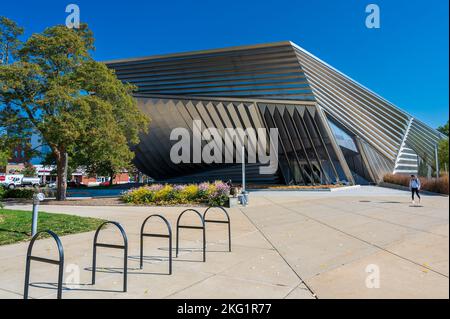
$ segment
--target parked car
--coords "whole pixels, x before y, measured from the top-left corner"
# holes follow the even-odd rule
[[[67,187],[76,188],[83,187],[87,187],[87,185],[80,183],[77,181],[70,181],[67,183]]]

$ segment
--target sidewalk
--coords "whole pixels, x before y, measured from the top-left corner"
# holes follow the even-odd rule
[[[243,214],[238,209],[229,210],[232,222],[232,253],[228,252],[226,225],[214,224],[207,224],[207,258],[206,263],[201,262],[201,230],[180,229],[180,256],[174,259],[172,276],[167,275],[168,268],[167,255],[167,238],[146,238],[144,244],[146,255],[158,256],[157,260],[145,260],[144,269],[139,271],[139,233],[141,224],[148,215],[159,212],[171,221],[174,237],[175,233],[176,218],[184,208],[105,207],[44,206],[47,212],[60,212],[85,216],[91,216],[118,221],[123,225],[127,233],[129,242],[128,281],[128,293],[122,293],[122,281],[123,251],[104,248],[98,248],[97,267],[109,267],[97,271],[97,283],[94,287],[89,284],[91,277],[93,232],[61,237],[65,252],[66,271],[80,268],[80,287],[63,291],[63,298],[285,298],[295,290],[295,297],[312,298],[312,294],[307,290],[298,277]],[[26,251],[28,242],[6,246],[0,246],[0,298],[22,298]],[[34,298],[55,298],[56,292],[57,266],[32,261],[30,296]],[[54,243],[49,238],[36,242],[33,254],[57,259]],[[115,228],[111,227],[100,233],[99,242],[121,244],[121,237]],[[161,233],[167,232],[159,222],[148,223],[146,229]],[[183,224],[198,225],[198,220],[187,214],[183,217]],[[65,272],[65,283],[74,273]],[[26,206],[14,206],[15,209],[31,209]],[[222,218],[221,215],[213,213],[210,217]],[[172,246],[175,250],[175,236]]]
[[[160,213],[170,220],[174,234],[175,249],[175,221],[182,208],[136,207],[96,207],[44,206],[45,211],[67,213],[116,220],[123,224],[127,232],[130,244],[128,293],[121,293],[122,277],[120,268],[122,264],[121,251],[98,249],[98,266],[115,268],[97,271],[97,285],[90,286],[93,232],[62,237],[66,258],[66,267],[71,264],[79,266],[82,285],[78,289],[63,290],[63,298],[314,298],[314,293],[319,298],[449,298],[449,254],[448,197],[423,195],[423,207],[410,207],[408,192],[374,187],[363,187],[359,189],[333,193],[256,192],[251,194],[249,207],[231,209],[233,252],[227,252],[226,225],[209,224],[207,234],[207,263],[200,262],[201,231],[180,229],[183,254],[174,260],[173,276],[165,275],[168,266],[166,260],[146,260],[143,272],[138,269],[139,229],[144,218],[153,213]],[[0,247],[0,298],[22,298],[26,243]],[[32,266],[31,282],[47,289],[30,288],[30,295],[35,298],[55,298],[56,267],[35,262]],[[166,239],[146,238],[145,249],[147,255],[167,256]],[[55,250],[51,240],[41,240],[35,246],[35,253],[47,256]],[[366,284],[370,274],[366,271],[375,267],[379,272],[379,288],[368,288]],[[111,228],[102,235],[101,240],[120,244],[120,236]],[[187,224],[196,224],[195,218],[186,218]],[[13,208],[30,210],[29,206],[18,205]],[[65,272],[66,282],[73,273]],[[162,232],[163,228],[153,228]]]

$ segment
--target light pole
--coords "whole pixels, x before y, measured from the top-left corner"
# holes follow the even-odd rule
[[[438,146],[439,145],[435,144],[435,153],[436,169],[436,176],[437,180],[439,180],[440,174],[439,160],[438,151]]]
[[[242,185],[241,198],[241,202],[243,206],[247,206],[248,202],[248,193],[246,192],[245,169],[245,148],[243,145],[241,154],[242,168]]]
[[[242,169],[242,192],[245,193],[245,148],[243,145],[241,153]]]

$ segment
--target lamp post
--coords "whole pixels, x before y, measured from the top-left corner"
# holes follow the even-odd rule
[[[435,153],[436,169],[436,177],[438,181],[440,177],[439,157],[438,154],[438,146],[439,145],[435,144]]]
[[[243,206],[247,206],[248,202],[248,194],[246,191],[245,169],[245,148],[243,145],[241,154],[242,168],[242,185],[241,198],[241,202]]]
[[[245,193],[245,148],[243,145],[241,153],[242,169],[242,192]]]

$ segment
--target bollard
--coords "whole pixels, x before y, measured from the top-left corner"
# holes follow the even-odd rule
[[[39,203],[44,200],[45,197],[43,193],[38,193],[33,196],[33,202],[32,219],[31,236],[32,236],[36,235],[37,231],[38,219],[38,215]]]

